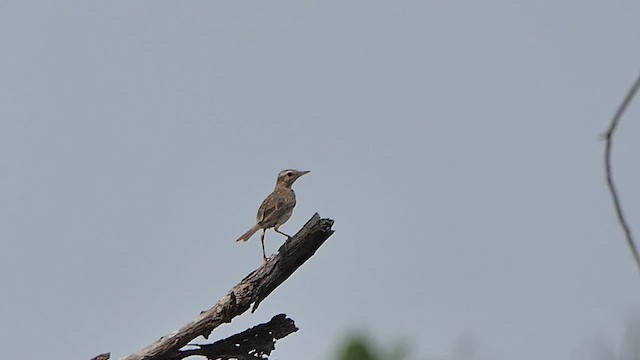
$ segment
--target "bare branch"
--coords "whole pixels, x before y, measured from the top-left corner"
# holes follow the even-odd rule
[[[279,285],[314,254],[319,247],[333,234],[332,226],[333,220],[323,219],[316,213],[303,227],[299,232],[289,239],[281,246],[277,255],[267,263],[251,273],[232,289],[210,309],[202,312],[197,318],[171,334],[161,338],[145,348],[125,358],[125,360],[158,360],[175,353],[194,339],[201,335],[207,338],[212,331],[221,324],[229,322],[235,317],[245,312],[253,305],[252,312],[256,310],[260,303]]]
[[[275,316],[268,322],[256,326],[222,340],[217,341],[211,344],[193,345],[199,347],[195,349],[181,350],[174,354],[161,359],[166,360],[177,360],[196,355],[204,356],[210,359],[264,359],[263,355],[270,355],[271,351],[275,349],[275,342],[298,330],[293,320],[286,318],[286,314],[280,314]]]
[[[605,166],[607,182],[613,201],[618,220],[624,232],[628,246],[635,260],[637,266],[640,271],[640,256],[632,235],[630,227],[626,221],[615,185],[613,179],[611,163],[611,155],[613,143],[613,135],[621,118],[640,87],[640,74],[628,92],[625,98],[612,118],[611,123],[605,135],[606,144],[605,151]]]

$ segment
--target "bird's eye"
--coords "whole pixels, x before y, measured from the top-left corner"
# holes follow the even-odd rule
[[[294,174],[292,172],[288,172],[286,175],[290,177],[291,176]]]

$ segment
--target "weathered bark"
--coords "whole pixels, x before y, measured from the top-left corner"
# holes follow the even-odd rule
[[[158,360],[175,353],[194,339],[201,335],[207,338],[214,329],[224,323],[230,322],[235,317],[245,312],[253,305],[252,312],[256,310],[260,303],[279,285],[284,281],[298,268],[311,257],[327,238],[333,234],[332,226],[334,221],[330,219],[323,219],[316,213],[303,227],[300,231],[284,243],[280,248],[277,255],[267,263],[251,273],[235,286],[209,310],[204,311],[195,319],[171,334],[163,337],[141,350],[128,356],[124,360]]]
[[[164,360],[178,360],[197,355],[204,356],[210,359],[218,359],[222,360],[233,359],[264,359],[264,355],[268,356],[275,347],[276,340],[283,338],[292,333],[298,330],[293,320],[287,318],[285,314],[280,314],[275,316],[268,322],[256,326],[222,340],[217,341],[211,344],[197,345],[192,345],[199,348],[193,349],[181,350],[176,353],[161,358]]]

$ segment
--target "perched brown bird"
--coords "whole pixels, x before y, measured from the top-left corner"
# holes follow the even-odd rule
[[[258,210],[256,224],[235,241],[248,241],[258,230],[262,229],[261,239],[263,258],[264,263],[268,261],[265,253],[264,240],[266,229],[273,228],[277,232],[290,238],[290,236],[280,231],[279,227],[287,221],[292,215],[293,209],[296,204],[295,194],[291,187],[296,180],[303,175],[309,173],[309,171],[300,171],[292,169],[288,169],[280,172],[278,175],[274,191],[265,198]]]

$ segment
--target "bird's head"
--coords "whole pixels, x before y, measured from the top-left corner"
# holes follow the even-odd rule
[[[303,175],[309,173],[309,171],[301,171],[293,169],[288,169],[281,171],[278,175],[277,179],[276,186],[282,186],[288,188],[290,188],[295,181],[296,180]]]

